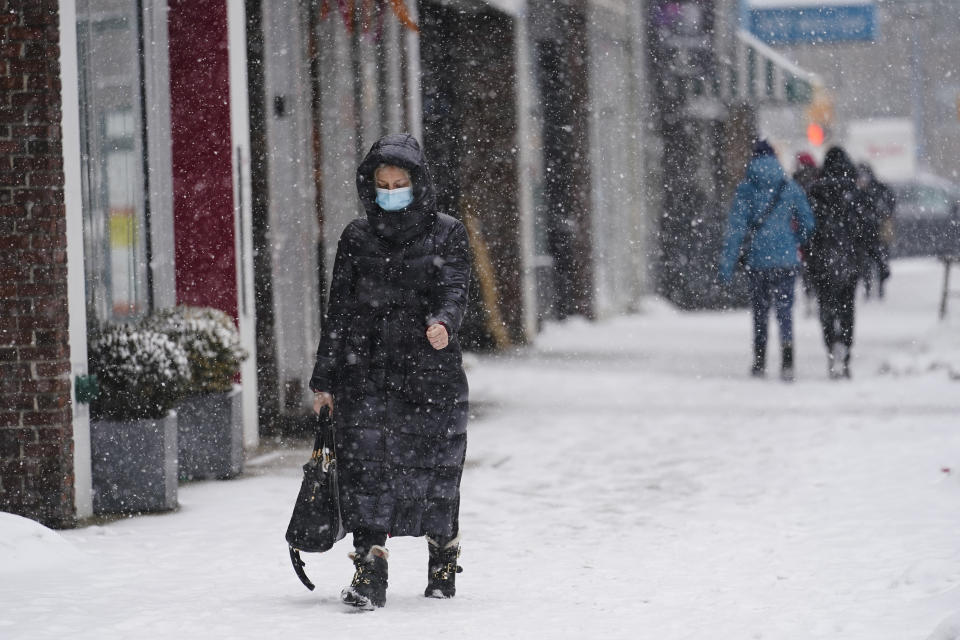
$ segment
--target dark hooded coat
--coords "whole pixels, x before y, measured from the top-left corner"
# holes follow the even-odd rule
[[[834,147],[827,152],[824,162],[821,177],[810,189],[809,198],[816,222],[814,233],[807,251],[808,269],[814,284],[819,290],[855,284],[859,276],[865,256],[875,253],[875,234],[871,234],[864,217],[864,195],[856,186],[857,169],[847,154],[840,148]]]
[[[458,334],[466,309],[470,268],[468,239],[464,224],[436,210],[435,190],[424,155],[412,135],[389,135],[375,143],[357,170],[357,190],[367,216],[348,223],[339,240],[325,322],[310,386],[312,390],[334,393],[342,513],[346,530],[364,529],[398,535],[445,537],[456,535],[460,480],[465,453],[468,386],[463,370]],[[374,170],[385,163],[409,170],[415,200],[401,211],[383,211],[375,202]],[[445,349],[435,350],[424,335],[428,326],[438,322],[446,326],[451,341]]]

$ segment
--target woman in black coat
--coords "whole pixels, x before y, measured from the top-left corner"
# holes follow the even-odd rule
[[[375,143],[357,170],[357,190],[367,216],[353,220],[342,232],[337,251],[326,318],[310,385],[315,394],[314,409],[330,408],[335,418],[342,516],[345,528],[353,533],[355,573],[353,583],[340,594],[345,604],[364,609],[384,606],[387,581],[386,536],[427,536],[429,555],[427,597],[453,597],[459,552],[459,488],[465,454],[468,389],[457,335],[466,309],[470,268],[468,240],[464,224],[436,209],[435,192],[426,160],[417,141],[409,133],[386,136]]]
[[[818,298],[822,330],[827,352],[830,378],[850,377],[850,354],[853,342],[856,288],[865,256],[876,253],[874,237],[865,223],[863,195],[856,185],[857,169],[843,149],[833,146],[826,154],[820,179],[815,182],[808,194],[816,225],[807,253],[808,270]]]

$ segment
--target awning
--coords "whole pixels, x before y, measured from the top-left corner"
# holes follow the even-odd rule
[[[722,66],[722,96],[727,103],[737,101],[761,104],[781,103],[792,104],[808,104],[813,98],[816,90],[823,86],[822,79],[816,74],[800,67],[744,29],[739,29],[736,35],[732,59],[725,60]]]

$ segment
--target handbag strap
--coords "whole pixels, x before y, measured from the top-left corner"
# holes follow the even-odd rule
[[[754,237],[766,220],[769,215],[776,207],[779,202],[782,193],[788,182],[784,179],[779,184],[771,200],[764,209],[759,216],[752,221],[748,228],[741,246],[740,256],[744,258],[751,248]]]
[[[314,444],[311,458],[321,458],[323,449],[327,448],[334,452],[334,443],[332,421],[328,407],[323,407],[320,412],[316,417],[316,427]]]

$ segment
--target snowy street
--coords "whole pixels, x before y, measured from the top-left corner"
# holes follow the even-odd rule
[[[894,262],[886,300],[859,301],[851,381],[828,381],[818,322],[799,298],[795,307],[797,382],[785,385],[775,375],[780,359],[774,348],[765,381],[749,378],[749,311],[682,313],[651,297],[637,315],[593,323],[577,320],[548,327],[533,346],[517,354],[469,358],[472,410],[461,514],[463,547],[457,597],[451,601],[425,600],[426,548],[422,539],[392,538],[387,606],[373,613],[357,613],[340,604],[337,594],[353,575],[348,538],[326,554],[304,556],[317,591],[307,592],[289,567],[284,534],[308,450],[264,444],[239,480],[180,485],[180,510],[53,533],[28,520],[0,513],[0,639],[52,638],[370,638],[422,640],[432,638],[560,638],[937,640],[960,639],[960,298],[944,323],[936,318],[943,267],[931,259]]]

